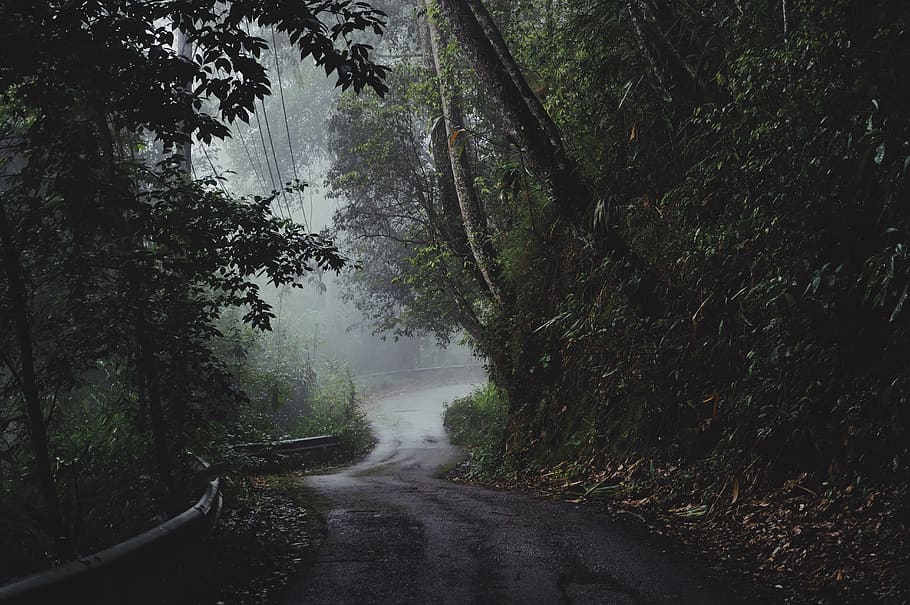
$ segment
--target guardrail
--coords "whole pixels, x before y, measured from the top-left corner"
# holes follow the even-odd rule
[[[407,369],[363,374],[355,376],[355,379],[361,379],[386,376],[392,376],[404,374],[423,373],[429,373],[447,370],[457,370],[461,369],[468,370],[476,370],[481,371],[485,368],[481,365],[473,364],[461,364],[463,365],[440,366],[434,367]]]
[[[123,579],[118,574],[135,573],[140,566],[165,559],[171,548],[191,538],[202,535],[216,522],[222,508],[221,477],[216,477],[208,483],[204,493],[194,505],[171,519],[141,534],[101,551],[0,586],[0,605],[77,602],[99,602],[99,585],[110,584]],[[291,454],[319,448],[338,446],[339,440],[334,436],[319,437],[270,442],[240,444],[231,449],[251,454]],[[203,472],[211,468],[208,463],[197,457],[194,470]]]
[[[171,519],[141,534],[101,551],[9,583],[0,587],[0,603],[6,605],[63,602],[84,602],[79,597],[85,595],[91,602],[97,600],[98,595],[96,583],[105,578],[113,578],[114,574],[128,571],[151,560],[155,555],[164,554],[170,546],[198,534],[203,534],[218,518],[223,502],[220,488],[222,479],[216,478],[209,482],[204,493],[194,505]],[[200,467],[205,470],[209,465],[201,459],[197,459]]]
[[[250,454],[287,454],[298,453],[309,450],[338,446],[340,442],[338,437],[334,436],[324,435],[322,436],[281,441],[275,442],[263,442],[242,444],[234,446],[231,449],[235,451]]]

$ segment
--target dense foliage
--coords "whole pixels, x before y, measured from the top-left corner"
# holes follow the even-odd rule
[[[512,402],[507,445],[515,463],[571,458],[605,461],[633,450],[692,461],[707,459],[735,474],[747,468],[750,481],[807,471],[818,480],[843,484],[906,477],[910,462],[907,395],[907,251],[910,138],[907,105],[910,13],[900,2],[713,2],[695,6],[644,0],[629,2],[528,2],[486,2],[521,72],[517,81],[479,2],[431,4],[417,19],[440,29],[443,45],[430,65],[430,86],[394,86],[386,101],[345,102],[337,114],[349,146],[338,145],[334,185],[355,201],[393,199],[410,210],[408,231],[388,227],[397,206],[347,209],[342,225],[356,233],[382,235],[399,242],[395,267],[408,267],[392,292],[385,281],[364,281],[372,299],[396,301],[376,308],[381,326],[395,326],[425,312],[447,312],[476,342]],[[446,232],[444,164],[473,161],[473,185],[483,205],[488,233],[503,280],[500,297],[474,269],[484,259],[462,253]],[[532,91],[561,135],[582,186],[576,188],[575,201],[591,196],[580,221],[565,196],[560,166],[545,167],[546,145],[525,137],[511,100],[497,95],[514,83]],[[446,141],[452,157],[440,157],[431,139],[441,95],[462,106]],[[371,182],[380,156],[399,184],[392,194],[367,195],[357,184]],[[377,126],[392,115],[412,122],[408,136],[397,121],[393,136]],[[425,278],[445,259],[454,259],[458,269],[439,272],[449,283]],[[428,203],[426,182],[412,179],[434,169],[437,180]],[[411,44],[425,58],[434,52],[416,33]],[[552,141],[553,133],[531,100],[527,106]],[[425,59],[400,66],[401,71],[425,69]],[[410,162],[411,182],[398,168]]]
[[[680,524],[701,523],[688,537],[725,562],[739,558],[745,568],[838,602],[906,598],[905,558],[910,466],[910,409],[908,405],[908,237],[910,229],[909,7],[898,0],[806,0],[678,2],[663,0],[439,0],[423,2],[409,28],[411,52],[395,68],[402,76],[382,101],[348,99],[337,108],[332,185],[349,202],[338,221],[377,258],[357,292],[380,328],[402,330],[418,324],[447,333],[459,326],[486,359],[501,397],[484,394],[456,402],[447,411],[447,426],[473,454],[470,477],[567,492],[585,499],[606,497],[677,532]],[[371,185],[391,173],[388,190]]]
[[[23,547],[4,551],[0,575],[17,574],[110,542],[186,506],[181,480],[188,450],[212,449],[226,434],[241,438],[254,433],[249,414],[273,414],[294,381],[284,375],[264,386],[243,378],[258,373],[228,353],[245,350],[243,338],[225,346],[219,322],[225,309],[237,309],[236,322],[267,331],[275,315],[259,290],[262,283],[299,287],[308,272],[338,271],[347,261],[331,240],[272,212],[275,200],[297,186],[278,182],[268,196],[236,197],[216,178],[195,178],[191,157],[193,145],[227,137],[232,121],[247,121],[272,85],[262,58],[270,43],[250,31],[282,36],[302,58],[311,57],[343,89],[384,91],[385,68],[372,60],[366,38],[383,32],[384,14],[361,2],[235,3],[205,2],[9,2],[0,3],[6,23],[0,37],[5,53],[0,66],[0,235],[1,244],[0,315],[3,366],[0,370],[0,496],[3,540]],[[288,355],[286,360],[311,373],[307,359]],[[350,398],[345,397],[346,420],[353,421]]]
[[[470,395],[453,401],[446,405],[444,413],[444,425],[450,436],[453,444],[466,448],[469,452],[471,461],[470,475],[498,474],[502,471],[504,450],[503,440],[508,410],[508,405],[504,395],[494,384],[489,384]]]

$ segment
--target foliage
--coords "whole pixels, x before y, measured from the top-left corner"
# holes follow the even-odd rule
[[[231,121],[248,120],[256,102],[271,92],[262,56],[269,43],[249,33],[249,22],[287,37],[301,57],[312,57],[343,89],[384,91],[385,68],[373,61],[366,35],[382,34],[385,15],[362,2],[234,3],[166,1],[158,2],[29,3],[12,0],[0,4],[7,23],[0,37],[0,47],[29,50],[5,55],[0,65],[0,193],[4,256],[0,282],[0,324],[3,328],[0,415],[5,443],[0,463],[0,488],[29,532],[51,531],[56,549],[43,549],[49,559],[68,556],[113,538],[104,519],[121,488],[128,490],[119,512],[139,522],[143,514],[131,501],[150,490],[164,510],[182,507],[175,479],[183,452],[211,440],[246,398],[211,345],[219,335],[216,323],[225,308],[241,309],[242,321],[260,330],[270,329],[273,313],[260,292],[259,277],[271,284],[297,286],[308,271],[338,270],[346,262],[331,240],[272,214],[271,207],[280,190],[264,197],[239,198],[228,194],[223,182],[191,178],[185,144],[227,137]],[[28,505],[29,482],[42,486],[43,507]],[[55,500],[62,501],[63,519],[57,519]],[[114,476],[104,466],[121,461]],[[54,465],[42,461],[42,452],[50,452]]]
[[[294,424],[294,432],[296,436],[336,435],[341,440],[340,447],[352,457],[366,453],[373,446],[373,438],[371,430],[360,405],[350,368],[337,363],[325,362],[317,370],[318,386],[314,393],[306,414],[302,414]]]
[[[411,64],[401,64],[389,81],[394,90],[383,99],[343,97],[335,109],[330,126],[330,136],[334,158],[328,177],[332,195],[346,201],[335,215],[335,228],[345,235],[352,249],[362,261],[362,266],[347,276],[345,294],[379,331],[400,337],[431,333],[444,343],[449,342],[460,327],[456,318],[457,296],[474,302],[476,286],[465,276],[469,268],[467,262],[457,256],[443,236],[439,215],[439,197],[426,130],[433,127],[433,114],[426,104],[431,97],[423,80],[423,69]],[[383,178],[378,178],[373,169],[379,162],[383,167]],[[457,293],[452,292],[452,283],[460,284]]]
[[[470,473],[475,476],[489,476],[501,471],[505,456],[505,445],[503,437],[506,425],[508,405],[505,393],[491,383],[463,398],[457,399],[446,405],[444,412],[444,426],[449,433],[453,444],[464,447],[469,451],[472,464]]]
[[[444,51],[467,106],[467,130],[480,143],[477,185],[496,232],[497,260],[514,292],[514,304],[482,313],[483,335],[475,340],[511,402],[505,440],[509,463],[518,466],[574,460],[597,465],[630,453],[689,464],[705,458],[760,470],[773,481],[805,472],[817,482],[853,483],[905,478],[908,466],[907,350],[909,124],[904,93],[908,87],[907,8],[898,2],[788,1],[785,26],[781,3],[717,2],[698,7],[661,0],[584,2],[522,0],[487,4],[532,89],[556,123],[594,196],[587,234],[566,227],[543,183],[537,181],[497,115],[495,91],[478,89],[456,44]],[[627,268],[605,258],[595,242],[605,226],[621,234],[657,281],[662,313],[647,315],[629,306],[626,293],[636,287]],[[414,100],[394,85],[386,103],[407,114]],[[377,176],[379,152],[355,170],[362,182]],[[433,308],[410,287],[396,304]],[[377,127],[365,131],[395,153],[394,139]],[[427,268],[436,257],[416,249],[408,255]],[[434,103],[426,97],[419,102],[432,116]],[[450,306],[448,316],[464,325],[463,318]],[[352,129],[349,140],[368,140]]]
[[[288,336],[282,329],[270,334],[253,331],[235,315],[222,318],[220,325],[222,336],[216,340],[216,349],[247,401],[224,419],[211,441],[200,441],[200,446],[217,450],[212,452],[218,457],[229,456],[229,447],[237,443],[329,435],[341,437],[341,456],[358,457],[372,444],[372,433],[362,411],[350,368],[342,363],[331,361],[316,361],[310,358],[309,344]]]
[[[68,401],[62,402],[60,424],[67,429],[58,431],[55,440],[56,464],[55,473],[75,548],[79,552],[92,552],[145,530],[156,522],[155,518],[167,499],[167,495],[145,466],[145,445],[143,437],[135,431],[134,419],[130,413],[132,395],[123,368],[102,366],[95,370],[96,376],[86,376],[84,385],[69,394]]]
[[[660,276],[671,312],[660,318],[635,317],[611,286],[622,273],[570,242],[516,233],[502,260],[520,290],[512,327],[529,326],[508,337],[517,412],[510,443],[518,462],[529,454],[553,460],[654,447],[671,456],[698,457],[712,451],[735,453],[746,463],[756,457],[780,472],[796,466],[824,475],[902,473],[907,422],[903,404],[903,221],[898,199],[906,199],[906,117],[887,91],[904,90],[903,72],[886,69],[867,49],[876,48],[900,65],[907,59],[898,25],[907,15],[890,3],[878,3],[859,19],[856,3],[791,3],[789,37],[782,39],[778,13],[720,3],[704,14],[653,2],[672,17],[672,40],[685,58],[697,62],[709,97],[694,109],[661,85],[624,9],[597,3],[526,3],[528,19],[503,14],[513,52],[527,61],[529,78],[566,134],[609,212],[599,218],[617,224]],[[553,220],[542,211],[539,223]]]

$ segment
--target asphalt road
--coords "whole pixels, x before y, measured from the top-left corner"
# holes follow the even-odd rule
[[[326,500],[326,539],[313,557],[292,580],[284,603],[358,604],[517,603],[523,604],[738,603],[757,598],[745,586],[713,577],[699,563],[676,554],[662,538],[573,504],[514,493],[470,487],[435,478],[437,472],[460,455],[449,443],[441,423],[442,403],[469,392],[470,385],[442,387],[390,397],[374,402],[368,413],[378,435],[378,446],[364,462],[342,471],[308,478],[306,482]]]

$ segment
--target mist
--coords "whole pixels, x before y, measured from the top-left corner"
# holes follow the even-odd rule
[[[326,184],[334,151],[329,147],[331,115],[343,94],[331,78],[326,78],[323,69],[296,57],[286,39],[267,32],[257,33],[278,46],[264,52],[263,63],[269,67],[268,77],[272,84],[272,95],[256,104],[257,110],[247,124],[239,120],[231,124],[231,137],[208,145],[196,142],[193,148],[193,167],[196,178],[214,177],[231,196],[265,196],[289,183],[295,191],[284,191],[272,205],[276,215],[293,220],[315,233],[330,233],[350,262],[340,273],[318,271],[300,280],[301,287],[275,287],[258,278],[263,298],[272,306],[275,317],[270,338],[277,351],[286,346],[300,351],[305,359],[345,363],[358,375],[408,369],[480,363],[462,333],[448,335],[440,346],[440,338],[429,330],[408,330],[407,335],[377,326],[352,302],[358,286],[351,278],[371,261],[358,254],[354,237],[335,226],[335,215],[347,201],[330,195]],[[391,53],[405,43],[391,34],[379,48]]]

